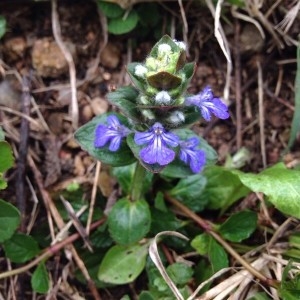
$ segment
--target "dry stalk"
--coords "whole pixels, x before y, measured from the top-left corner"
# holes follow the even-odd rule
[[[75,129],[78,127],[79,115],[78,102],[77,98],[76,77],[76,73],[75,64],[71,53],[64,43],[62,39],[58,16],[57,7],[57,0],[53,0],[51,1],[52,9],[52,28],[54,37],[56,42],[64,55],[69,67],[69,71],[71,91],[71,110],[72,124]]]

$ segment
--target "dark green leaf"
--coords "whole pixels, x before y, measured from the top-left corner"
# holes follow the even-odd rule
[[[300,298],[300,290],[292,289],[281,289],[279,292],[279,293],[281,297],[281,299],[288,300],[299,300]]]
[[[153,208],[151,211],[152,220],[151,227],[151,233],[154,235],[162,231],[171,230],[176,230],[183,225],[182,224],[178,219],[177,219],[175,214],[173,212],[169,211],[163,211],[156,209]]]
[[[191,279],[193,275],[193,269],[189,266],[183,263],[173,263],[173,264],[167,267],[167,272],[170,277],[172,280],[176,285],[182,285],[180,286],[187,284]]]
[[[135,161],[135,159],[131,151],[127,145],[124,138],[119,150],[115,152],[110,151],[107,146],[99,148],[94,148],[95,130],[97,125],[101,123],[105,123],[108,115],[111,114],[105,114],[96,117],[78,129],[75,133],[75,138],[82,148],[87,151],[90,155],[103,162],[112,166],[119,166],[131,164]],[[121,123],[128,127],[130,127],[126,119],[122,116],[116,113],[113,114],[117,116]]]
[[[37,267],[32,275],[31,280],[31,285],[33,289],[35,292],[44,294],[47,293],[50,287],[49,276],[44,262],[41,262]]]
[[[224,268],[227,268],[229,264],[227,254],[224,249],[220,244],[216,242],[214,238],[210,236],[209,239],[210,239],[208,247],[208,256],[212,266],[213,272],[215,273],[220,270]]]
[[[136,26],[138,22],[139,18],[137,13],[133,8],[126,17],[124,14],[124,16],[116,18],[109,20],[108,25],[108,32],[112,33],[117,35],[127,33],[133,30]]]
[[[142,30],[150,30],[161,21],[162,16],[160,13],[161,6],[157,3],[151,2],[153,3],[143,3],[143,4],[136,7],[139,17],[139,24],[142,25]],[[153,15],[154,16],[156,17],[154,19]]]
[[[170,191],[170,195],[174,197],[192,210],[196,212],[203,210],[206,204],[205,200],[199,201],[199,199],[205,187],[207,181],[205,176],[201,174],[196,174],[187,177],[180,180],[174,188]]]
[[[0,173],[2,173],[4,172],[13,166],[14,160],[14,159],[11,146],[6,142],[4,141],[0,141]]]
[[[109,93],[107,96],[108,101],[113,105],[117,106],[126,116],[134,120],[139,121],[141,117],[139,110],[137,108],[137,103],[138,92],[135,88],[131,87],[124,87],[120,88],[114,92]]]
[[[125,10],[122,9],[119,5],[105,1],[98,0],[97,2],[101,11],[103,12],[106,17],[111,18],[116,18],[120,17],[124,14]]]
[[[220,226],[218,230],[221,235],[226,239],[233,242],[239,242],[247,238],[253,233],[256,228],[257,224],[257,215],[255,212],[249,211],[242,211],[232,215]]]
[[[0,40],[3,37],[6,32],[7,28],[7,24],[6,20],[4,16],[0,16]]]
[[[239,171],[231,171],[238,176],[242,183],[250,189],[255,192],[260,192],[268,196],[268,200],[279,210],[284,213],[295,217],[300,218],[300,171],[288,169],[282,164],[280,163],[265,170],[259,174],[243,173]]]
[[[184,74],[184,78],[185,78],[183,82],[184,83],[182,87],[181,88],[182,91],[186,91],[186,89],[192,78],[194,74],[196,66],[195,63],[188,63],[183,66],[179,73],[182,78],[182,75],[180,74]]]
[[[131,244],[137,242],[143,238],[149,232],[150,228],[151,220],[151,216],[148,204],[145,200],[140,200],[133,202],[127,199],[121,199],[116,202],[112,208],[108,216],[108,223],[109,229],[111,236],[117,243],[126,245]]]
[[[207,179],[207,184],[200,199],[206,199],[208,202],[207,208],[212,209],[220,209],[224,210],[241,198],[249,194],[250,190],[244,186],[238,176],[234,174],[229,170],[225,168],[218,166],[210,166],[204,170],[204,174]]]
[[[156,298],[150,293],[152,292],[146,291],[142,291],[142,292],[139,296],[138,300],[156,300]]]
[[[10,239],[5,241],[3,244],[6,256],[13,262],[18,263],[22,263],[27,261],[31,259],[36,256],[39,252],[40,250],[38,245],[36,241],[31,236],[19,233],[15,233]]]
[[[145,267],[146,259],[148,251],[148,245],[132,245],[128,247],[119,245],[116,245],[109,250],[106,254],[101,264],[99,269],[98,276],[99,280],[107,283],[118,284],[124,284],[128,283],[133,282],[142,271]]]
[[[294,143],[296,139],[297,135],[300,131],[300,44],[298,44],[297,49],[297,70],[295,82],[295,109],[293,119],[291,126],[291,130],[290,137],[288,143],[288,148],[290,149]]]
[[[4,200],[0,199],[0,243],[1,243],[10,238],[18,227],[20,223],[20,213],[17,209],[17,208],[12,205]]]

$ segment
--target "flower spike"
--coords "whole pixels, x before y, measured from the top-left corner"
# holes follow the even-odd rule
[[[166,131],[162,125],[157,122],[151,128],[151,129],[146,132],[136,132],[134,138],[135,144],[140,145],[147,144],[147,146],[140,151],[140,157],[145,163],[150,164],[158,164],[164,166],[170,163],[174,160],[175,156],[175,152],[167,146],[174,147],[178,146],[179,138],[174,134]]]
[[[109,148],[110,151],[114,152],[118,150],[120,146],[122,138],[126,136],[130,133],[130,130],[126,127],[120,123],[119,119],[114,115],[111,115],[107,117],[107,123],[108,125],[103,124],[99,124],[96,128],[95,132],[95,136],[94,145],[96,148],[105,146],[106,144],[110,143]]]
[[[186,98],[185,104],[188,105],[192,105],[196,106],[200,109],[202,116],[206,121],[210,121],[211,119],[211,114],[212,114],[221,119],[225,119],[229,118],[228,108],[227,105],[222,102],[220,98],[215,97],[210,87],[205,87],[203,91],[198,94],[197,95]]]
[[[185,141],[180,142],[180,151],[179,155],[181,160],[185,163],[189,165],[193,173],[197,173],[201,171],[206,162],[205,153],[204,151],[197,149],[198,143],[199,145],[199,140],[195,137],[193,137]]]

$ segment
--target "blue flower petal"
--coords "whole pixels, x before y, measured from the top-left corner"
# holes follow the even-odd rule
[[[151,142],[153,140],[154,136],[152,131],[148,131],[150,132],[136,132],[134,138],[134,140],[137,145],[141,145]]]
[[[168,145],[172,147],[174,147],[178,146],[179,142],[179,137],[172,133],[162,133],[162,135],[161,136],[163,141]]]
[[[128,135],[130,131],[127,127],[121,125],[118,119],[115,115],[109,115],[107,118],[107,125],[103,124],[99,124],[96,128],[95,133],[94,145],[97,149],[98,148],[102,147],[109,143],[109,150],[112,151],[116,151],[120,148],[122,138]]]
[[[107,118],[107,122],[109,125],[110,126],[116,129],[120,126],[122,126],[119,121],[117,117],[114,115],[109,115]]]
[[[112,138],[110,143],[109,150],[113,152],[117,151],[119,149],[121,142],[122,137],[118,135],[116,135],[116,136]]]
[[[212,101],[214,105],[214,109],[213,107],[212,111],[214,114],[216,116],[221,119],[225,119],[229,118],[228,108],[227,108],[226,104],[222,102],[219,98],[214,98]]]
[[[207,121],[211,121],[211,116],[212,114],[221,119],[225,119],[229,118],[228,108],[227,105],[222,102],[221,99],[214,97],[214,96],[210,87],[205,87],[202,92],[201,92],[197,95],[186,98],[185,104],[188,105],[192,105],[196,106],[200,109],[202,117]]]
[[[189,139],[180,143],[180,151],[179,156],[182,161],[186,164],[188,164],[193,173],[197,173],[201,171],[205,164],[206,159],[205,156],[205,152],[201,150],[196,148],[198,146],[199,142],[199,140],[195,137],[193,137]]]
[[[179,142],[179,138],[174,134],[166,131],[162,125],[157,122],[148,131],[144,132],[136,132],[134,138],[135,144],[140,145],[147,144],[147,146],[141,150],[139,154],[142,161],[148,164],[158,164],[164,166],[168,164],[174,160],[175,156],[175,152],[167,147],[174,147],[178,146]]]
[[[102,147],[109,141],[110,137],[107,133],[109,131],[107,127],[105,125],[101,124],[97,126],[95,133],[94,146],[97,147]]]

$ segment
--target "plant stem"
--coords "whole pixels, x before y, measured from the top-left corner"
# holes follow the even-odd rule
[[[142,191],[144,180],[146,173],[146,169],[138,162],[137,162],[133,179],[132,188],[130,198],[133,202],[140,200],[141,198]]]
[[[254,276],[264,283],[268,285],[273,287],[278,288],[278,281],[268,278],[262,274],[256,269],[250,265],[247,261],[234,250],[229,243],[222,238],[215,230],[214,232],[213,226],[211,226],[210,222],[200,217],[184,205],[172,197],[166,194],[166,199],[178,208],[187,216],[193,220],[198,224],[209,234],[224,247],[227,252],[231,255]]]
[[[9,277],[23,273],[27,271],[41,262],[51,257],[52,256],[64,247],[69,244],[80,238],[80,233],[76,233],[59,242],[49,247],[42,252],[42,254],[37,257],[32,261],[25,265],[19,268],[11,270],[6,272],[0,273],[0,279],[6,278]],[[104,218],[102,219],[97,221],[92,224],[91,225],[91,229],[94,229],[98,227],[102,224],[104,223],[105,219]]]

